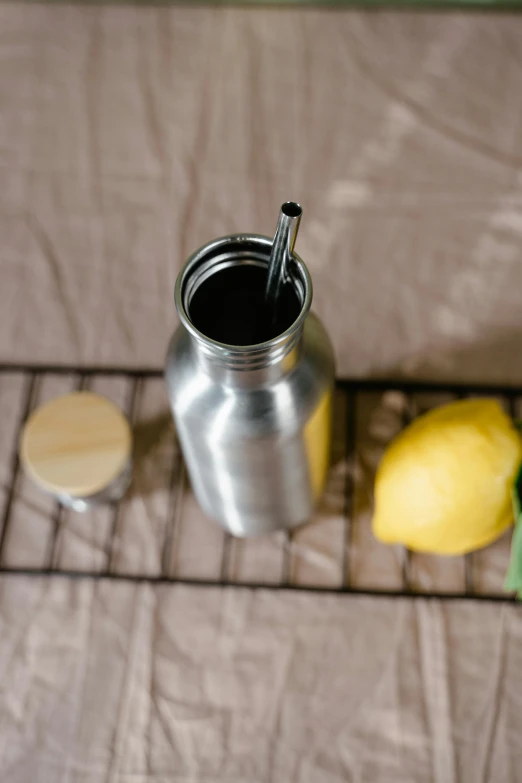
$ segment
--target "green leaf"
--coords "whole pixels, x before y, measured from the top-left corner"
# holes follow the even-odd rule
[[[504,586],[507,591],[515,592],[518,600],[522,600],[522,465],[521,465],[514,481],[511,492],[513,507],[515,525],[512,538],[511,547],[510,560]]]

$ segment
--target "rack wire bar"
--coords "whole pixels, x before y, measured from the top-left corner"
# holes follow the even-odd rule
[[[111,533],[106,548],[107,572],[112,573],[115,569],[117,555],[116,546],[118,539],[118,531],[122,514],[122,504],[116,502],[114,509],[111,528]],[[132,426],[135,424],[138,399],[141,390],[142,376],[132,376],[130,387],[125,408],[126,415]]]
[[[375,558],[369,561],[374,570],[366,575],[362,586],[352,568],[354,533],[362,523],[357,519],[356,496],[356,467],[359,458],[360,410],[367,399],[383,398],[390,391],[404,396],[404,405],[400,425],[405,426],[419,414],[418,395],[442,393],[454,400],[476,395],[490,395],[500,399],[513,419],[517,419],[519,399],[522,395],[522,387],[487,385],[472,385],[364,379],[339,379],[337,389],[342,398],[345,412],[343,421],[344,467],[341,508],[342,538],[339,544],[339,578],[337,583],[315,584],[298,578],[299,535],[290,532],[272,540],[280,542],[265,550],[273,559],[271,571],[278,568],[279,579],[239,576],[237,567],[243,543],[226,534],[221,537],[213,576],[191,575],[182,561],[187,548],[182,546],[185,516],[190,505],[186,472],[178,448],[169,451],[169,462],[158,472],[164,479],[165,501],[163,516],[156,528],[162,531],[155,540],[157,566],[155,570],[135,556],[131,561],[120,557],[127,511],[125,498],[119,503],[113,504],[101,553],[104,563],[100,568],[71,566],[68,561],[62,562],[63,536],[72,534],[68,527],[72,512],[57,504],[49,511],[50,531],[41,564],[37,566],[18,557],[15,564],[10,561],[11,538],[20,515],[13,513],[17,504],[24,504],[18,446],[22,427],[38,400],[40,386],[46,376],[68,376],[77,390],[89,388],[101,379],[125,384],[127,402],[124,409],[132,424],[136,425],[140,404],[149,383],[157,385],[163,374],[161,369],[120,368],[96,366],[28,365],[0,363],[0,393],[6,377],[20,376],[22,392],[19,420],[8,459],[3,471],[6,476],[3,504],[0,508],[0,577],[33,577],[108,580],[161,585],[181,584],[195,586],[302,591],[323,594],[505,602],[514,602],[513,596],[502,592],[501,585],[494,589],[480,589],[475,580],[476,562],[471,554],[462,558],[462,590],[446,590],[444,585],[430,584],[429,588],[417,587],[413,569],[416,555],[403,548],[396,548],[399,581],[383,587],[376,570],[379,566]],[[210,527],[212,542],[218,541],[216,530]],[[150,525],[150,514],[144,513],[143,525]],[[140,569],[125,564],[140,562]],[[165,416],[169,412],[165,401]]]
[[[37,376],[35,372],[28,371],[25,385],[24,400],[21,417],[18,424],[16,440],[11,455],[11,468],[6,500],[2,517],[2,523],[0,535],[0,570],[2,565],[4,549],[8,531],[18,478],[20,470],[20,462],[18,448],[17,448],[22,428],[30,413],[36,396]]]

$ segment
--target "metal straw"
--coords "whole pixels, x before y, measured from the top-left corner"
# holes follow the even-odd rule
[[[287,273],[288,263],[294,247],[302,213],[302,209],[300,205],[294,202],[285,202],[281,208],[278,223],[272,246],[268,270],[268,276],[265,297],[265,301],[267,309],[267,321],[273,325],[277,317],[279,295]]]

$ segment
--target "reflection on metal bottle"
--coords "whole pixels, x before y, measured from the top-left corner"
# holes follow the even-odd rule
[[[210,242],[189,258],[178,278],[174,297],[181,322],[170,343],[166,368],[168,391],[180,441],[196,497],[207,514],[236,536],[262,535],[281,528],[291,529],[307,521],[324,487],[329,460],[334,361],[330,341],[318,318],[310,312],[312,289],[310,276],[302,260],[292,251],[289,255],[275,319],[266,317],[265,289],[272,246],[270,238],[254,235],[234,235]]]

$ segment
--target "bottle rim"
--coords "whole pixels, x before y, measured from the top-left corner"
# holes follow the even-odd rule
[[[255,234],[236,234],[218,238],[202,246],[189,257],[177,277],[175,288],[175,304],[180,320],[189,333],[209,352],[239,363],[268,354],[286,354],[297,342],[304,322],[312,303],[313,291],[311,277],[305,264],[298,254],[292,253],[292,278],[301,306],[297,318],[281,334],[264,342],[246,345],[235,345],[216,341],[199,330],[192,321],[189,314],[190,300],[198,286],[212,275],[228,267],[243,264],[252,264],[268,267],[272,242],[272,238]]]

